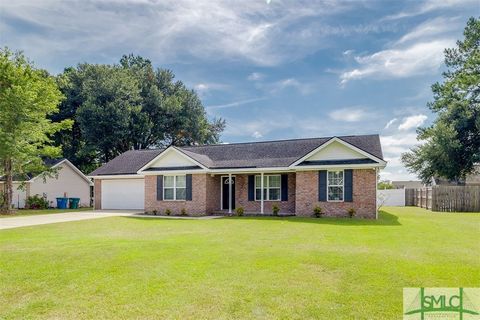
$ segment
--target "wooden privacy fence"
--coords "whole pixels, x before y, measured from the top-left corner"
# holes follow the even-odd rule
[[[405,206],[416,206],[432,210],[433,211],[443,211],[450,212],[454,211],[463,212],[480,212],[480,186],[433,186],[433,187],[414,189],[405,189]]]

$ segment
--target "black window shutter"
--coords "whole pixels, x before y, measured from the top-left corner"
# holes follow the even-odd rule
[[[344,171],[344,201],[347,202],[353,202],[353,170],[351,169],[347,169],[345,170]]]
[[[192,199],[192,176],[191,174],[187,174],[186,177],[186,199],[187,201],[191,201]]]
[[[157,201],[162,201],[163,199],[163,175],[158,175],[157,178]]]
[[[248,201],[254,201],[255,199],[255,176],[253,175],[249,175],[248,178]]]
[[[288,201],[288,174],[282,174],[281,177],[281,201]]]
[[[327,200],[327,171],[325,170],[320,170],[319,173],[318,178],[319,176],[318,185],[318,200],[322,202],[328,201]]]

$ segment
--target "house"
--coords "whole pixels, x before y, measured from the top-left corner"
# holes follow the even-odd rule
[[[24,208],[26,199],[30,196],[38,195],[47,199],[51,207],[56,207],[56,197],[71,197],[80,198],[79,206],[90,207],[91,192],[91,188],[93,184],[90,179],[85,176],[79,169],[66,159],[50,160],[45,162],[47,166],[58,170],[56,175],[44,179],[41,175],[29,176],[22,188],[22,181],[13,181],[13,190],[12,205],[16,208]]]
[[[376,190],[378,171],[386,166],[378,135],[359,135],[334,137],[199,146],[177,147],[172,146],[161,150],[131,150],[122,154],[91,173],[95,187],[94,204],[96,209],[138,209],[163,213],[168,209],[174,214],[178,214],[184,209],[188,215],[199,215],[215,213],[229,213],[242,206],[246,213],[271,214],[273,205],[280,207],[280,213],[310,216],[315,206],[319,205],[328,216],[345,216],[350,208],[355,208],[357,216],[376,218]]]
[[[417,188],[421,188],[425,186],[421,181],[411,180],[407,181],[392,181],[391,183],[394,187],[396,189],[406,189]]]

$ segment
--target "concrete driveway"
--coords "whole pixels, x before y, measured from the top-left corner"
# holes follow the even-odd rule
[[[61,213],[56,213],[41,215],[23,216],[7,218],[0,218],[0,229],[8,229],[20,227],[39,225],[63,222],[75,221],[93,219],[116,216],[131,216],[142,212],[141,211],[121,210],[98,210],[94,211],[69,212]]]

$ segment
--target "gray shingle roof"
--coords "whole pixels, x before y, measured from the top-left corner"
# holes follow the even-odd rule
[[[89,174],[89,176],[104,175],[136,174],[137,171],[150,161],[160,154],[164,149],[157,149],[153,150],[131,150],[124,153],[118,156],[102,166],[98,168]]]
[[[177,149],[195,160],[204,166],[212,169],[235,168],[285,167],[290,165],[307,154],[334,137],[319,138],[299,139],[245,143],[225,144],[198,146],[177,147]],[[142,167],[157,156],[162,150],[141,150],[139,151],[129,151],[119,156],[93,172],[89,175],[134,174]],[[383,159],[379,136],[377,135],[360,135],[356,136],[345,136],[337,137],[378,158]]]

